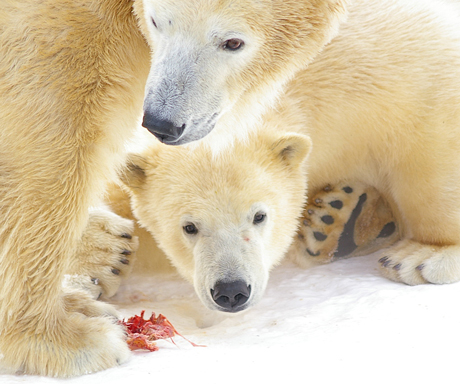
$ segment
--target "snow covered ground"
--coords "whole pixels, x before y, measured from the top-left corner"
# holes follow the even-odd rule
[[[177,346],[167,341],[157,342],[160,350],[152,353],[135,352],[129,362],[119,367],[83,377],[67,380],[25,376],[0,376],[0,383],[78,384],[133,383],[276,383],[308,383],[317,384],[342,382],[351,383],[460,383],[460,373],[458,351],[460,344],[460,284],[439,286],[429,285],[411,287],[389,281],[380,276],[377,267],[378,254],[345,260],[307,270],[301,270],[287,262],[273,271],[264,299],[256,306],[245,312],[231,316],[206,310],[200,303],[191,286],[176,275],[162,274],[147,277],[133,276],[126,282],[114,301],[124,316],[129,317],[145,309],[148,314],[152,311],[164,314],[182,334],[197,344],[206,344],[206,348],[194,347],[179,337],[174,338]]]

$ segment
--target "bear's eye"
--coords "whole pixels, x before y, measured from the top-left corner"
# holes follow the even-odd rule
[[[151,20],[155,28],[157,28],[157,26],[154,19],[153,18],[152,16],[151,19]]]
[[[225,50],[231,51],[235,51],[241,49],[244,45],[244,41],[240,39],[236,38],[234,38],[226,41],[222,44],[222,48]]]
[[[266,218],[266,214],[263,212],[259,212],[255,214],[253,220],[253,224],[259,224],[263,222]]]
[[[193,223],[186,224],[183,228],[186,234],[193,235],[198,233],[198,229],[196,227]]]

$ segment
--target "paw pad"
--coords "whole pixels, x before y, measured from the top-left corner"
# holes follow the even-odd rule
[[[394,233],[396,229],[396,225],[394,221],[387,223],[382,229],[378,236],[377,237],[381,238],[385,238],[390,236]]]
[[[358,218],[361,213],[363,206],[367,199],[367,195],[368,194],[364,193],[358,197],[359,199],[343,229],[343,231],[339,239],[336,252],[335,252],[334,256],[338,257],[342,257],[346,256],[350,254],[358,248],[354,240],[354,234],[356,223]]]
[[[330,215],[324,215],[326,216],[322,216],[321,219],[322,222],[328,225],[332,225],[334,222],[334,218]]]
[[[321,241],[325,241],[327,239],[327,235],[324,234],[320,232],[315,232],[313,233],[316,240]]]
[[[339,210],[343,208],[343,202],[339,200],[335,200],[331,202],[330,201],[329,205],[334,208]]]

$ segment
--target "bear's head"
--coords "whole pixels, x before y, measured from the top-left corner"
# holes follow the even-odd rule
[[[273,103],[284,85],[300,70],[305,68],[337,33],[340,23],[345,17],[348,0],[191,0],[184,1],[169,0],[134,0],[134,9],[139,19],[141,29],[152,49],[152,64],[146,87],[143,125],[166,144],[178,145],[201,139],[212,131],[215,126],[219,127],[212,136],[212,141],[227,142],[234,136],[243,137],[269,105]]]
[[[183,276],[192,283],[200,299],[208,308],[228,312],[238,312],[256,303],[262,296],[266,286],[270,269],[280,261],[292,242],[305,201],[306,187],[306,174],[304,161],[311,148],[310,138],[297,134],[279,134],[263,132],[251,135],[249,141],[236,143],[215,157],[207,146],[200,146],[192,150],[185,147],[171,147],[158,144],[150,148],[141,155],[131,155],[121,178],[130,192],[133,211],[140,224],[151,233],[173,264]]]

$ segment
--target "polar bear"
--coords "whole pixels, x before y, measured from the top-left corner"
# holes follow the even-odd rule
[[[389,245],[397,240],[398,231],[385,229],[395,224],[390,210],[376,190],[361,184],[327,186],[310,199],[305,207],[308,163],[306,159],[311,147],[309,136],[287,132],[267,122],[248,135],[248,140],[223,149],[217,157],[206,144],[195,147],[171,147],[156,143],[139,153],[131,154],[125,168],[120,171],[121,186],[114,183],[109,187],[105,202],[120,216],[138,220],[139,227],[136,232],[141,242],[135,268],[137,273],[151,273],[165,266],[162,259],[165,255],[182,276],[193,285],[198,296],[208,309],[235,313],[255,305],[262,297],[271,270],[288,252],[292,259],[304,267],[365,253]],[[154,244],[149,236],[153,236],[163,253]],[[343,204],[339,211],[337,203]]]
[[[129,271],[137,240],[132,235],[133,223],[103,210],[88,208],[97,203],[106,181],[116,174],[115,170],[123,161],[124,142],[129,138],[141,116],[145,85],[150,63],[150,50],[139,28],[130,0],[100,0],[26,1],[3,0],[0,10],[0,173],[0,372],[71,376],[92,372],[114,366],[127,360],[130,355],[122,328],[116,322],[116,310],[109,305],[93,300],[90,295],[76,287],[72,278],[64,284],[64,274],[86,276],[89,284],[93,284],[105,296],[111,296],[119,284],[119,279]]]
[[[409,284],[454,282],[460,280],[460,211],[457,202],[460,198],[460,56],[459,2],[454,1],[410,0],[363,0],[259,1],[249,0],[213,2],[206,0],[192,1],[187,8],[172,0],[150,0],[144,10],[144,21],[149,23],[147,39],[161,53],[154,57],[146,89],[150,97],[144,104],[144,126],[166,144],[175,145],[196,140],[210,133],[207,142],[217,149],[221,139],[229,143],[229,135],[243,137],[262,116],[290,126],[293,131],[309,135],[313,143],[309,169],[309,190],[314,195],[326,185],[358,182],[377,189],[388,203],[399,227],[401,240],[388,249],[380,261],[382,272],[391,279]]]
[[[308,137],[300,134],[276,132],[265,129],[254,135],[250,135],[250,140],[228,148],[216,157],[208,146],[202,144],[196,148],[153,145],[141,154],[131,155],[125,169],[120,178],[130,193],[133,212],[142,227],[148,229],[180,274],[192,283],[198,296],[208,308],[228,312],[238,312],[255,304],[262,296],[266,286],[270,270],[283,258],[291,243],[298,226],[298,220],[303,212],[307,180],[305,162],[312,143]],[[124,200],[113,186],[108,197],[108,202],[114,210],[125,216],[129,215],[129,209],[123,208]]]

